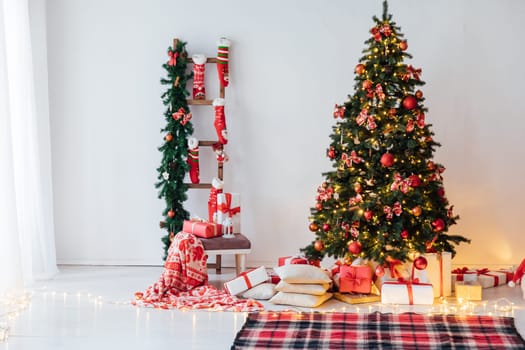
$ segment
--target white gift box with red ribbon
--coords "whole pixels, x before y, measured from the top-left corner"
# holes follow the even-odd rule
[[[231,295],[236,295],[254,287],[259,284],[264,282],[268,280],[269,278],[268,274],[264,266],[259,267],[242,273],[237,277],[229,281],[224,283],[224,287],[227,292]]]
[[[487,269],[479,269],[475,270],[477,274],[479,283],[484,289],[506,284],[507,282],[507,276],[508,274],[504,271],[494,271]]]
[[[387,304],[421,305],[432,305],[434,300],[434,293],[432,284],[426,283],[402,282],[393,282],[389,281],[382,284],[381,295],[381,302]]]
[[[221,225],[223,225],[223,234],[234,233],[241,233],[241,229],[240,224],[241,223],[240,214],[241,209],[240,202],[240,193],[219,193],[217,196],[217,203],[216,222]]]

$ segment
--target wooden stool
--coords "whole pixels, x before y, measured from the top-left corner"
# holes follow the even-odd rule
[[[216,262],[215,267],[217,275],[221,273],[221,255],[234,254],[235,258],[236,271],[237,275],[246,270],[246,254],[251,253],[251,243],[243,234],[235,234],[235,238],[214,237],[216,238],[198,238],[202,241],[206,254],[216,256]]]

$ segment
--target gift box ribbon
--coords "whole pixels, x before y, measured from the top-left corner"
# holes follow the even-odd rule
[[[192,221],[191,229],[191,233],[194,234],[195,234],[195,226],[198,224],[205,224],[205,222],[199,221]],[[213,235],[216,236],[217,234],[217,225],[212,225],[214,232],[213,230]]]
[[[464,281],[464,275],[467,274],[476,274],[476,272],[474,271],[469,271],[469,268],[467,267],[463,267],[461,268],[457,268],[453,270],[452,269],[452,273],[456,275],[456,281]]]
[[[342,274],[341,274],[340,278],[348,281],[350,285],[350,288],[354,289],[355,288],[360,286],[363,280],[364,281],[370,281],[370,278],[364,277],[359,276],[359,274],[357,270],[347,270]]]
[[[418,278],[409,281],[403,280],[401,279],[396,282],[384,282],[384,284],[399,285],[405,285],[407,286],[407,290],[409,302],[409,305],[413,305],[414,303],[413,289],[412,286],[415,285],[428,286],[432,286],[431,284],[427,283],[420,283]]]
[[[498,286],[499,284],[499,276],[492,274],[488,273],[490,272],[488,268],[485,268],[476,270],[477,276],[482,275],[492,277],[494,280],[494,286]]]
[[[248,276],[249,273],[255,270],[256,269],[253,269],[240,273],[239,277],[241,277],[242,276],[244,280],[248,290],[252,288],[252,286],[251,282]]]
[[[241,212],[241,207],[239,206],[231,208],[232,197],[232,193],[224,193],[225,202],[218,204],[217,209],[219,211],[224,214],[229,214],[230,218],[231,217]]]

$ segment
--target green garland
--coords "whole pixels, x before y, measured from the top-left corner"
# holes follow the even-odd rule
[[[166,206],[162,213],[164,217],[161,227],[167,229],[167,234],[161,238],[164,245],[164,259],[166,259],[168,250],[173,236],[182,229],[183,222],[189,218],[189,213],[183,208],[183,203],[187,198],[187,187],[184,183],[184,178],[189,168],[186,162],[188,147],[187,142],[188,136],[193,133],[193,127],[190,121],[191,115],[187,101],[189,93],[186,89],[187,81],[192,78],[192,73],[187,74],[188,55],[185,48],[186,43],[175,39],[173,47],[168,47],[169,60],[161,66],[167,71],[167,77],[160,80],[161,84],[168,86],[167,90],[161,95],[163,103],[167,108],[164,114],[166,125],[161,131],[164,137],[164,144],[158,148],[162,155],[161,165],[157,168],[158,174],[158,181],[155,186],[159,190],[158,197],[164,198]]]

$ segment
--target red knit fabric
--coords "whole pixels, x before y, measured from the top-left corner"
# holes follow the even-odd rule
[[[258,311],[263,309],[262,303],[252,300],[244,300],[230,295],[226,292],[207,284],[208,278],[206,266],[207,258],[201,241],[191,233],[179,232],[175,237],[169,249],[163,272],[157,282],[152,285],[143,293],[135,293],[136,300],[132,302],[133,305],[166,309],[174,308],[181,309],[207,309],[237,311]]]

